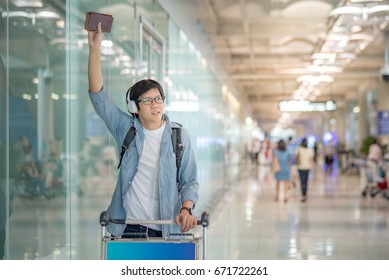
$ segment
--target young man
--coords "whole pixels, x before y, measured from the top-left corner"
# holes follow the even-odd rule
[[[161,84],[151,79],[142,80],[134,84],[128,91],[126,96],[129,107],[130,115],[120,110],[107,93],[107,89],[103,84],[103,80],[100,56],[100,49],[103,36],[100,23],[97,32],[88,31],[89,54],[88,68],[89,90],[90,99],[96,112],[100,116],[115,139],[120,150],[127,133],[131,126],[135,126],[136,134],[123,157],[116,187],[108,211],[112,218],[118,219],[167,220],[175,220],[177,225],[157,225],[153,224],[127,225],[108,224],[108,230],[113,236],[132,237],[138,233],[140,238],[145,232],[150,237],[166,237],[170,233],[179,232],[187,232],[196,226],[197,219],[192,215],[192,210],[198,199],[198,192],[197,167],[188,132],[183,126],[181,130],[181,140],[184,147],[178,176],[182,187],[180,192],[177,187],[176,174],[176,155],[174,154],[171,136],[173,127],[180,126],[170,120],[164,112],[164,103],[165,97]]]

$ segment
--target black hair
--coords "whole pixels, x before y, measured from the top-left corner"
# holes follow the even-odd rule
[[[286,145],[285,141],[281,139],[282,140],[279,140],[277,145],[277,149],[281,151],[285,151],[286,149]]]
[[[151,89],[155,88],[159,91],[161,96],[165,98],[164,92],[162,87],[157,81],[150,79],[144,79],[137,82],[131,87],[128,90],[126,94],[126,101],[132,100],[135,101],[136,105],[139,111],[139,104],[138,100],[140,96]]]
[[[307,148],[308,146],[307,139],[305,138],[303,138],[301,142],[301,146]]]

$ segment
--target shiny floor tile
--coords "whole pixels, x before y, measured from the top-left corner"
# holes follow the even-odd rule
[[[364,176],[325,175],[319,166],[311,173],[309,185],[308,199],[304,204],[300,200],[300,191],[298,187],[290,190],[288,202],[284,203],[282,197],[279,202],[274,200],[275,192],[275,181],[267,166],[253,167],[250,176],[231,186],[229,192],[213,214],[212,225],[209,230],[209,259],[264,259],[274,260],[297,259],[333,259],[337,260],[382,259],[389,259],[389,230],[388,226],[389,218],[389,201],[379,195],[373,199],[369,197],[361,198],[361,191],[364,184]]]
[[[374,198],[362,198],[361,191],[364,186],[364,176],[348,176],[340,174],[326,175],[319,165],[311,174],[309,184],[308,199],[304,204],[300,200],[300,191],[298,186],[289,190],[288,203],[284,203],[282,193],[279,201],[275,201],[275,182],[268,166],[262,165],[258,166],[244,165],[232,169],[228,174],[238,174],[227,179],[212,172],[212,185],[225,186],[216,190],[203,190],[197,214],[203,210],[210,211],[210,224],[207,237],[207,258],[217,260],[250,259],[257,260],[320,259],[353,260],[368,259],[372,260],[389,259],[389,201],[380,195]],[[86,185],[83,196],[74,191],[64,197],[59,197],[49,200],[43,198],[32,200],[17,196],[14,202],[14,212],[10,220],[8,241],[9,245],[8,259],[99,259],[101,250],[99,214],[108,204],[115,181],[111,178],[95,178]]]

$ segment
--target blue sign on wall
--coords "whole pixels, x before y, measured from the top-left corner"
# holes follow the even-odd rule
[[[377,116],[378,128],[378,134],[381,135],[389,135],[389,110],[385,110],[383,111],[379,111]]]
[[[193,242],[123,242],[107,242],[106,246],[107,254],[106,259],[109,260],[196,260],[196,244]]]

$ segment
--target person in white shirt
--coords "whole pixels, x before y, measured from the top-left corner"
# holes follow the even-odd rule
[[[369,147],[368,155],[367,159],[373,161],[377,163],[381,161],[382,157],[382,152],[381,148],[378,144],[377,139],[373,139],[373,140],[370,146]]]
[[[303,138],[301,143],[296,152],[296,162],[299,174],[301,187],[302,198],[301,202],[305,202],[307,198],[308,181],[310,170],[312,169],[314,162],[314,153],[313,149],[309,148],[307,144],[307,139]]]
[[[379,171],[380,165],[382,158],[382,150],[380,146],[379,147],[378,142],[376,138],[374,138],[371,144],[370,143],[367,159],[367,166],[372,173],[372,175],[375,181],[379,181],[381,180],[381,176],[379,175]]]

